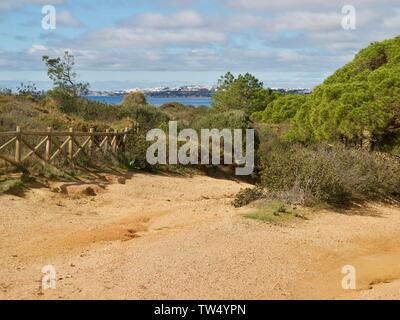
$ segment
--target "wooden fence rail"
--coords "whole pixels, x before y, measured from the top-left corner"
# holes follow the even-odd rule
[[[67,131],[54,131],[51,127],[44,131],[34,131],[22,130],[18,125],[15,131],[5,132],[0,132],[1,141],[7,141],[0,146],[0,159],[8,163],[18,167],[22,166],[26,160],[33,156],[35,156],[45,163],[50,163],[56,158],[61,156],[70,161],[74,161],[80,154],[84,154],[89,160],[97,152],[116,157],[116,152],[125,148],[125,144],[128,134],[134,134],[139,132],[139,126],[137,123],[132,129],[126,128],[123,130],[107,130],[104,132],[97,132],[92,129],[87,132],[81,132],[75,131],[71,128]],[[31,141],[36,139],[36,143]]]

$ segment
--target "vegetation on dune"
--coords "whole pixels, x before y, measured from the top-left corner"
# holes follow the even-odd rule
[[[287,136],[294,140],[309,143],[321,141],[340,141],[347,145],[360,146],[372,149],[399,152],[400,128],[400,36],[390,40],[372,44],[358,53],[353,61],[338,70],[313,91],[311,95],[305,97],[295,96],[284,96],[279,98],[271,104],[263,111],[254,115],[265,123],[274,123],[291,122],[291,127]]]
[[[205,106],[196,107],[184,105],[179,103],[167,103],[162,105],[161,105],[159,109],[168,116],[170,120],[177,121],[178,123],[178,127],[187,128],[193,127],[195,122],[202,118],[206,116],[210,113],[210,108]]]
[[[247,73],[243,75],[240,75],[236,78],[229,72],[219,79],[218,84],[218,89],[214,96],[213,95],[212,109],[217,112],[223,112],[235,110],[240,110],[246,112],[248,115],[258,111],[264,110],[268,104],[274,100],[280,94],[275,92],[270,89],[265,89],[262,82],[260,81],[252,75]]]
[[[291,119],[295,116],[300,106],[304,104],[307,100],[307,95],[292,94],[288,94],[279,97],[275,100],[271,102],[265,110],[253,113],[253,118],[258,121],[265,123],[272,124],[280,124],[286,122]]]
[[[73,57],[67,54],[62,58],[43,57],[49,69],[49,75],[56,86],[45,95],[37,95],[37,89],[30,85],[22,86],[18,96],[4,90],[0,92],[0,131],[14,130],[16,125],[31,129],[44,129],[51,126],[59,130],[72,127],[85,131],[90,128],[105,129],[130,127],[137,121],[140,125],[140,133],[128,137],[125,150],[120,156],[120,163],[128,168],[145,170],[168,169],[149,165],[146,160],[146,151],[149,145],[146,139],[146,131],[155,128],[166,129],[169,120],[178,121],[178,128],[209,129],[239,129],[256,128],[256,160],[254,178],[258,187],[244,190],[238,194],[233,203],[238,208],[259,199],[269,198],[281,204],[279,208],[272,209],[267,205],[247,217],[273,222],[295,216],[295,212],[278,210],[286,204],[303,205],[314,205],[321,202],[336,205],[348,204],[356,200],[373,200],[392,199],[400,196],[400,163],[396,155],[400,155],[400,37],[374,44],[359,53],[352,62],[336,71],[309,95],[283,94],[264,88],[262,82],[248,73],[235,77],[229,72],[220,79],[218,89],[214,96],[211,108],[186,106],[178,103],[170,103],[157,108],[148,104],[143,93],[130,93],[119,107],[83,99],[78,94],[88,87],[77,81],[77,76],[73,69]]]
[[[132,92],[130,93],[124,97],[122,104],[123,106],[135,104],[142,105],[146,105],[147,103],[145,95],[141,92]]]
[[[325,202],[335,205],[346,204],[354,200],[375,199],[383,199],[400,195],[400,164],[398,160],[389,156],[361,149],[347,148],[341,145],[330,145],[318,144],[305,148],[301,145],[280,143],[272,146],[262,159],[260,185],[264,187],[279,198],[284,199],[289,202],[305,205],[310,205],[320,202]]]
[[[307,220],[307,213],[304,209],[293,207],[289,208],[284,202],[277,200],[269,200],[258,206],[255,211],[244,215],[244,217],[251,219],[258,220],[274,224],[281,225],[292,221],[298,219]]]
[[[48,74],[49,78],[53,81],[54,85],[57,89],[61,90],[65,93],[69,94],[76,97],[87,93],[89,87],[89,83],[78,82],[78,74],[74,71],[75,61],[74,56],[67,51],[65,51],[63,57],[51,58],[47,56],[43,56],[42,60],[44,61],[46,65],[48,70]]]
[[[252,114],[252,119],[256,121],[261,143],[257,151],[258,185],[268,191],[269,196],[285,202],[303,205],[313,205],[321,202],[337,205],[344,205],[356,200],[380,200],[398,198],[400,194],[400,109],[400,37],[373,44],[358,53],[353,61],[338,70],[328,78],[309,95],[282,95],[269,102],[265,109]]]
[[[205,116],[198,119],[193,125],[194,128],[199,129],[205,128],[203,129],[213,128],[221,130],[225,128],[236,129],[243,129],[252,128],[253,123],[248,115],[244,111],[238,110],[232,110],[234,111],[229,111],[221,113],[212,112]]]
[[[242,190],[237,194],[232,202],[232,203],[236,208],[248,205],[252,202],[259,200],[265,197],[266,195],[264,189],[258,186],[251,188],[246,188]]]
[[[140,124],[141,131],[145,132],[148,130],[155,128],[159,128],[162,124],[167,123],[169,119],[167,115],[161,112],[155,107],[150,105],[144,104],[139,104],[134,103],[130,104],[125,104],[121,106],[118,110],[120,117],[124,118],[129,119]]]

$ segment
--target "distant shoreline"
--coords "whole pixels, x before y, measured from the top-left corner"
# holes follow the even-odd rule
[[[212,98],[212,95],[208,96],[200,96],[192,95],[188,96],[178,95],[165,95],[149,94],[145,94],[146,97],[163,98],[169,98],[167,99],[174,98],[178,98],[183,99],[181,98],[194,99],[207,99]],[[120,96],[124,97],[128,95],[129,94],[90,94],[84,97],[120,97]]]
[[[152,105],[159,106],[169,103],[179,103],[185,105],[191,105],[196,107],[202,106],[211,107],[212,97],[205,97],[193,96],[189,97],[175,96],[163,96],[145,95],[148,103]],[[83,97],[85,98],[94,101],[116,105],[120,105],[122,103],[123,99],[126,95],[88,95]]]

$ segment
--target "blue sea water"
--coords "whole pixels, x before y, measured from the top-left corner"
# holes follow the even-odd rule
[[[147,96],[146,98],[148,103],[152,105],[159,106],[165,103],[176,102],[186,105],[199,106],[211,106],[211,97],[195,98],[173,97],[164,98]],[[116,105],[121,104],[122,100],[123,100],[124,96],[85,96],[87,99],[95,101],[107,103]]]

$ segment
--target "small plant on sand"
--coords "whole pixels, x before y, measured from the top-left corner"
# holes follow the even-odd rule
[[[234,207],[238,208],[249,204],[250,203],[263,198],[265,194],[263,189],[259,187],[256,187],[252,188],[247,188],[242,190],[237,194],[236,195],[232,203]]]
[[[245,219],[246,218],[263,221],[274,224],[282,224],[286,222],[289,222],[296,218],[300,219],[307,220],[307,218],[301,209],[295,207],[292,209],[288,209],[286,205],[280,201],[275,200],[269,201],[261,204],[255,211],[244,215]]]
[[[11,192],[18,189],[23,187],[23,183],[21,180],[17,179],[10,179],[12,180],[8,180],[0,181],[0,194],[3,193]]]

